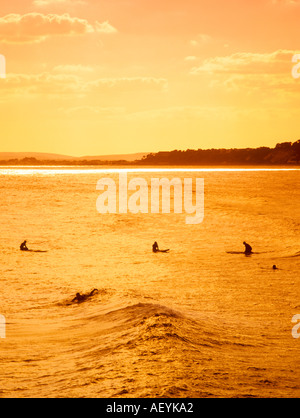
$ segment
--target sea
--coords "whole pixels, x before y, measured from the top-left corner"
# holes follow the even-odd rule
[[[100,167],[0,167],[1,198],[0,203],[1,234],[0,239],[0,398],[233,398],[300,397],[300,332],[295,319],[300,318],[300,289],[299,282],[300,260],[300,175],[298,167],[199,168],[175,170],[171,168]],[[153,178],[191,178],[195,184],[197,178],[204,179],[204,219],[198,224],[186,224],[186,213],[99,213],[96,203],[101,191],[97,190],[97,181],[110,177],[117,186],[120,170],[126,170],[129,179],[142,178],[150,185]],[[86,294],[94,289],[99,291],[81,303],[73,300],[77,293]],[[151,248],[155,240],[161,249],[170,249],[168,253],[153,253]],[[244,255],[244,240],[252,246],[253,254]],[[20,244],[25,240],[30,251],[20,251]]]

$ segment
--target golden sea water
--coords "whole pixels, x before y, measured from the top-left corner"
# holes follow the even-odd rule
[[[95,168],[2,168],[0,172],[1,261],[0,268],[0,314],[6,318],[6,339],[0,339],[0,397],[274,397],[300,397],[299,339],[292,337],[292,317],[300,312],[299,271],[300,193],[299,170],[273,170],[242,169],[163,172],[130,172],[127,178],[142,177],[150,183],[152,177],[204,178],[205,190],[204,221],[198,225],[186,225],[185,214],[99,214],[96,209],[97,181],[105,176],[118,180],[118,172],[105,172]],[[81,304],[71,302],[77,292],[88,292],[96,287],[99,294]],[[161,248],[171,248],[168,254],[152,254],[152,245],[155,240]],[[253,246],[254,255],[233,254],[244,251],[243,240]],[[30,249],[48,252],[21,252],[18,247],[26,238]]]

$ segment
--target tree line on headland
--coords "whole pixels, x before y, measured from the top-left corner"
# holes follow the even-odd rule
[[[58,161],[54,160],[41,160],[30,157],[0,161],[0,165],[10,166],[14,165],[31,166],[49,166],[54,165],[65,166],[77,166],[118,165],[146,165],[150,166],[163,165],[173,165],[177,166],[184,165],[218,166],[251,165],[300,165],[300,140],[293,143],[289,142],[278,143],[274,148],[265,147],[237,149],[202,149],[194,150],[188,149],[184,151],[180,150],[167,151],[147,154],[142,158],[134,161],[120,160],[112,161],[96,160],[62,160]]]
[[[275,148],[262,147],[258,148],[232,149],[204,149],[180,151],[176,150],[168,152],[161,152],[149,154],[142,159],[140,163],[150,165],[236,165],[296,165],[300,164],[300,139],[295,143],[290,142],[278,143]]]

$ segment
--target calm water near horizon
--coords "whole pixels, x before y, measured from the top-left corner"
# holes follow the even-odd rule
[[[292,337],[293,316],[300,313],[299,271],[300,267],[300,184],[299,169],[292,167],[207,168],[193,169],[126,167],[128,178],[143,177],[149,185],[152,177],[204,178],[204,221],[197,225],[186,225],[185,214],[99,214],[96,209],[96,202],[100,192],[96,190],[97,180],[108,176],[118,182],[119,167],[0,167],[1,214],[0,314],[6,318],[6,339],[0,339],[0,397],[221,397],[300,397],[300,371],[298,363],[300,340]],[[77,292],[88,292],[95,288],[99,290],[98,294],[81,304],[71,302]],[[152,245],[155,240],[161,248],[171,248],[169,253],[152,254]],[[30,249],[48,252],[21,252],[18,247],[25,238]],[[252,244],[254,254],[245,257],[243,240]]]

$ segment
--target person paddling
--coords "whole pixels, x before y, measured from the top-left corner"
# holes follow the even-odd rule
[[[87,298],[91,297],[96,293],[98,293],[98,289],[94,289],[94,290],[89,293],[90,294],[85,294],[81,295],[80,293],[77,293],[75,298],[71,301],[74,302],[82,302],[86,300]]]

